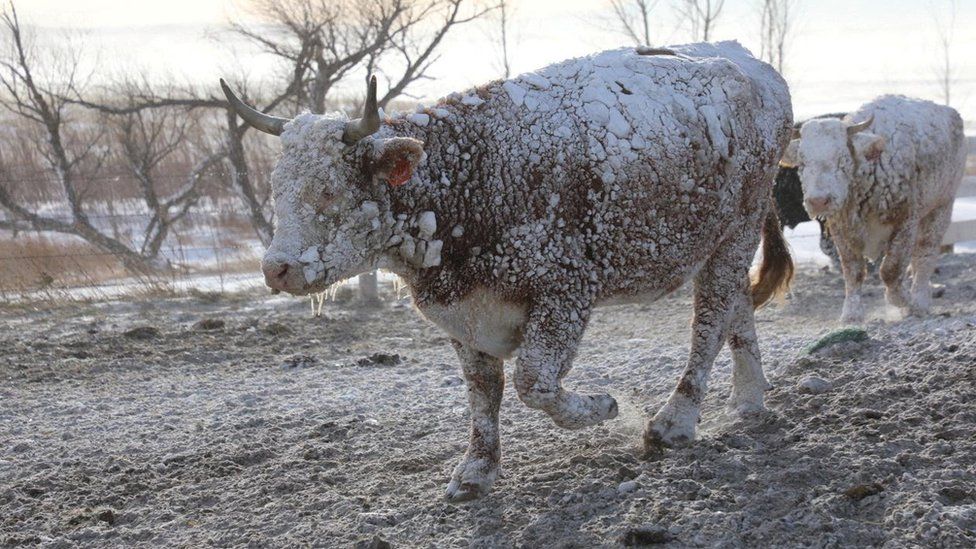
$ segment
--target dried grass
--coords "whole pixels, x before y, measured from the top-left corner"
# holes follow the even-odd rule
[[[52,290],[60,288],[97,285],[112,279],[130,275],[116,258],[81,240],[72,241],[62,238],[55,240],[44,236],[23,234],[14,239],[0,239],[0,292],[4,293],[37,290]]]

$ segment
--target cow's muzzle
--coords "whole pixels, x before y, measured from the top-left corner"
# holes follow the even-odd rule
[[[295,263],[286,261],[265,259],[262,263],[262,268],[265,279],[266,285],[273,290],[286,292],[297,295],[302,295],[308,293],[307,286],[302,265],[299,263]]]
[[[823,197],[810,197],[804,200],[804,206],[811,218],[814,218],[830,214],[835,208],[835,202],[833,198],[829,196],[825,196]]]

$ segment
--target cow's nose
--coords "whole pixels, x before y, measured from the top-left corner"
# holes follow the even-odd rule
[[[814,214],[820,213],[826,211],[831,205],[833,201],[831,197],[827,196],[825,197],[811,197],[806,199],[807,205],[807,209]]]
[[[262,263],[262,268],[267,286],[275,290],[286,290],[289,271],[292,267],[286,262],[272,261],[266,261]]]

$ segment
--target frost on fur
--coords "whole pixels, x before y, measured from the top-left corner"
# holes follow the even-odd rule
[[[282,289],[302,295],[376,267],[392,270],[406,282],[419,310],[453,338],[467,378],[472,408],[472,442],[450,485],[449,498],[460,500],[484,494],[497,472],[497,411],[501,396],[501,360],[518,354],[513,382],[521,400],[567,428],[582,428],[617,416],[617,403],[610,395],[577,393],[563,388],[593,306],[658,298],[695,279],[696,319],[688,367],[664,411],[648,425],[646,441],[652,447],[691,439],[712,360],[727,337],[736,360],[736,409],[760,409],[765,382],[759,362],[748,273],[767,214],[773,175],[792,126],[789,92],[783,78],[735,42],[684,45],[641,53],[629,47],[551,65],[538,71],[452,95],[414,113],[387,117],[378,132],[348,147],[341,140],[345,117],[302,115],[284,126],[282,157],[272,176],[278,230],[265,258],[302,275],[281,277]],[[409,178],[393,169],[408,166]]]
[[[883,96],[866,104],[843,120],[829,119],[810,120],[802,125],[799,137],[790,144],[783,162],[799,166],[805,205],[811,217],[824,217],[841,259],[847,289],[841,320],[858,323],[865,316],[860,291],[865,275],[865,258],[875,260],[884,254],[880,275],[885,284],[888,303],[905,311],[923,313],[928,309],[931,293],[929,280],[934,270],[942,240],[950,222],[953,201],[964,174],[966,151],[962,119],[954,109],[926,101],[897,96]],[[906,278],[910,266],[912,277],[910,289]],[[850,128],[860,122],[864,128]]]

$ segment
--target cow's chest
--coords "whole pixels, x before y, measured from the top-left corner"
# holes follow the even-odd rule
[[[864,256],[873,261],[877,261],[878,259],[885,250],[893,232],[893,226],[883,222],[875,215],[871,215],[866,219],[864,229]]]
[[[526,307],[502,299],[492,292],[485,290],[476,290],[463,299],[447,305],[435,304],[418,304],[418,308],[425,317],[444,330],[452,337],[473,348],[499,358],[509,358],[521,343],[522,332],[526,319]]]

